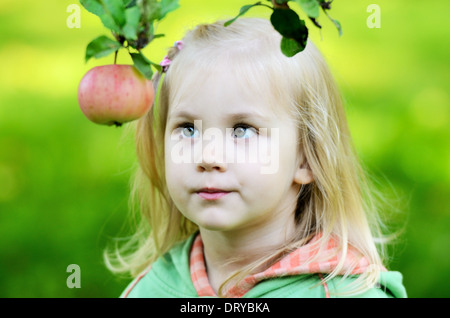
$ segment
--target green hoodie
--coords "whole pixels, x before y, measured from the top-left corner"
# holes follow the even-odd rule
[[[189,257],[192,244],[195,236],[191,236],[188,240],[176,246],[152,264],[151,269],[134,279],[124,291],[120,297],[141,298],[193,298],[198,296],[191,279],[189,264]],[[318,274],[302,274],[301,275],[283,276],[265,280],[260,282],[244,295],[243,298],[322,298],[326,296],[325,289]],[[364,297],[368,298],[389,297],[402,298],[406,297],[406,292],[402,282],[402,275],[398,272],[389,271],[380,273],[379,285],[364,292],[350,297]],[[339,291],[345,290],[345,287],[355,281],[357,275],[344,278],[337,276],[326,282],[331,297],[337,297]]]

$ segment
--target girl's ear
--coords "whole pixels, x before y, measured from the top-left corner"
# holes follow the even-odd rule
[[[294,178],[294,182],[298,184],[308,184],[314,181],[314,178],[312,172],[307,163],[303,163],[295,172]]]

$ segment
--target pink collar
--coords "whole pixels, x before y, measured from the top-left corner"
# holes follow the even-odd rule
[[[259,282],[266,279],[283,276],[288,276],[304,274],[319,274],[323,283],[321,274],[330,273],[335,269],[340,259],[340,254],[336,240],[329,240],[322,250],[320,250],[321,256],[317,261],[307,262],[312,257],[316,256],[319,251],[319,245],[315,244],[321,235],[317,235],[307,244],[301,247],[284,257],[279,261],[267,269],[259,273],[253,274],[246,277],[236,285],[232,287],[227,291],[226,296],[233,298],[241,297],[251,289]],[[191,278],[195,288],[199,296],[208,296],[217,297],[208,280],[203,253],[203,243],[199,233],[193,243],[190,255],[190,268]],[[338,274],[360,274],[368,270],[370,265],[367,259],[353,247],[349,247],[344,265]],[[327,287],[325,283],[323,288],[327,291]],[[352,271],[348,272],[349,268]]]

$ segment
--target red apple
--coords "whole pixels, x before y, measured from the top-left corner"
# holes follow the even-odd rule
[[[135,120],[143,116],[152,106],[154,99],[154,90],[152,82],[148,80],[132,65],[118,65],[114,64],[94,67],[85,74],[80,83],[78,89],[78,100],[80,108],[86,117],[93,122],[98,124],[119,126],[126,122]]]

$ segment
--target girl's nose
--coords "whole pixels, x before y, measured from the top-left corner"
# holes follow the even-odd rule
[[[216,170],[220,172],[224,172],[228,169],[226,169],[226,165],[222,163],[208,163],[202,162],[197,165],[197,169],[201,172],[206,171],[211,171]]]
[[[197,166],[197,170],[201,172],[206,171],[211,171],[216,170],[220,172],[225,172],[227,169],[227,163],[223,160],[224,158],[225,157],[220,154],[216,154],[210,151],[206,150],[205,152],[204,150],[201,159],[198,161]]]
[[[216,170],[220,172],[226,171],[228,166],[225,160],[226,156],[225,156],[223,144],[223,140],[216,139],[203,143],[202,149],[198,153],[199,156],[197,162],[197,170],[201,172],[206,171],[211,171]]]

